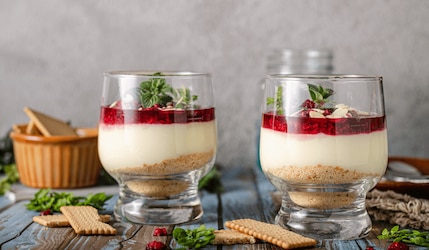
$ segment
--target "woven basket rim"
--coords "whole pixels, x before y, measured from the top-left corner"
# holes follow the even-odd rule
[[[76,142],[96,139],[98,136],[98,128],[77,128],[76,131],[79,136],[49,136],[35,135],[31,135],[14,131],[10,132],[10,137],[15,141],[23,142],[44,143],[55,143],[72,142]]]

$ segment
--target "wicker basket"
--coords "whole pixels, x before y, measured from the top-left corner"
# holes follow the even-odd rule
[[[49,137],[25,134],[26,125],[15,126],[14,130],[10,135],[13,141],[15,159],[21,183],[27,186],[37,188],[76,188],[96,185],[100,173],[101,165],[98,155],[97,142],[98,129],[76,129],[79,136],[55,136]]]

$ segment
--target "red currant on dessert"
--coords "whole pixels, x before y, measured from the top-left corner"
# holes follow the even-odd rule
[[[326,109],[323,111],[323,115],[326,116],[332,114],[331,110]]]
[[[393,242],[388,248],[388,250],[409,250],[409,246],[407,244],[400,242]]]
[[[370,246],[369,246],[365,249],[368,250],[375,250],[374,247]]]
[[[316,103],[313,101],[308,99],[304,101],[301,106],[306,109],[312,109],[316,107]]]
[[[166,245],[162,242],[156,241],[153,241],[149,242],[146,246],[146,250],[162,250],[167,249]]]
[[[46,209],[46,210],[40,212],[40,216],[52,215],[53,214],[51,210],[50,209]]]
[[[155,228],[153,232],[153,236],[167,236],[167,232],[166,228]]]

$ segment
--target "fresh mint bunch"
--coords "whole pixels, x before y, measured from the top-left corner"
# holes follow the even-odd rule
[[[177,243],[183,247],[178,249],[198,249],[203,247],[210,243],[215,237],[214,229],[210,228],[206,228],[205,225],[201,225],[195,229],[185,229],[177,227],[173,231],[173,236]]]
[[[191,95],[190,90],[186,88],[180,88],[174,89],[171,85],[167,83],[165,79],[161,77],[155,77],[164,75],[160,72],[157,72],[152,75],[156,76],[140,83],[139,93],[140,97],[140,101],[143,108],[158,107],[166,107],[170,105],[176,108],[180,108],[184,109],[189,108],[192,102],[196,101],[198,97],[195,95]]]
[[[386,228],[383,230],[381,235],[377,236],[378,239],[384,239],[391,240],[394,242],[400,242],[412,244],[419,246],[429,247],[429,232],[425,231],[422,232],[417,230],[407,229],[400,229],[398,225],[394,226],[390,230]]]
[[[316,105],[317,108],[321,108],[322,106],[328,102],[328,98],[334,94],[334,92],[332,89],[328,88],[323,88],[323,87],[319,85],[319,86],[312,84],[308,84],[308,88],[310,96],[312,100]]]
[[[113,195],[107,195],[104,193],[91,194],[86,197],[81,197],[75,196],[71,193],[61,192],[62,193],[53,192],[49,189],[40,189],[35,195],[34,197],[26,206],[28,210],[40,211],[44,211],[49,210],[53,212],[60,212],[60,208],[63,206],[86,206],[84,205],[92,206],[97,209],[102,209],[106,201],[110,199]]]
[[[4,195],[8,190],[10,190],[12,184],[13,184],[19,180],[19,175],[15,164],[13,163],[11,164],[5,165],[4,164],[2,169],[5,175],[5,176],[0,179],[0,195]]]
[[[219,171],[217,166],[215,166],[204,176],[203,176],[199,182],[198,187],[199,190],[207,190],[208,192],[215,193],[222,193],[224,190],[223,186],[221,182],[221,172]]]
[[[282,115],[284,113],[283,108],[283,88],[284,87],[280,86],[276,89],[275,97],[267,97],[266,104],[267,102],[267,106],[268,106],[272,105],[275,106],[275,110],[278,115]]]

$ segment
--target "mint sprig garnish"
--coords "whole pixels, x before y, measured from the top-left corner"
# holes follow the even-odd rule
[[[417,230],[407,229],[400,229],[398,225],[396,225],[389,230],[388,228],[383,229],[382,234],[377,236],[378,239],[384,239],[391,240],[394,242],[400,242],[412,244],[416,245],[421,246],[429,247],[429,232],[426,231],[422,232]]]
[[[323,87],[319,85],[319,86],[312,84],[308,84],[308,88],[310,96],[312,100],[316,105],[317,108],[321,108],[322,107],[328,102],[328,98],[334,94],[334,92],[332,89],[328,88],[323,88]]]
[[[205,225],[201,225],[195,229],[185,229],[178,227],[173,230],[173,236],[177,243],[183,247],[177,249],[198,249],[203,247],[210,243],[215,237],[214,230],[213,228],[206,228]]]
[[[34,196],[26,206],[28,210],[41,211],[50,210],[53,212],[60,212],[60,207],[65,206],[82,206],[87,205],[92,206],[97,209],[102,209],[106,201],[110,199],[113,195],[107,195],[104,193],[91,194],[86,197],[81,197],[75,196],[71,193],[61,192],[62,193],[53,192],[49,189],[40,189]]]
[[[197,100],[198,97],[196,95],[192,95],[190,94],[190,90],[186,88],[179,88],[177,89],[173,89],[172,94],[172,104],[173,102],[175,108],[180,108],[184,109],[189,108],[191,103]]]
[[[275,106],[275,110],[278,115],[282,115],[284,111],[283,110],[283,88],[282,86],[278,86],[276,90],[275,97],[267,97],[267,98],[266,102],[267,106],[273,105]]]
[[[12,164],[4,165],[2,168],[5,174],[6,175],[1,178],[0,179],[0,195],[4,195],[6,192],[10,190],[11,186],[19,180],[19,176],[16,165],[13,162]]]
[[[191,95],[190,90],[186,88],[178,88],[176,89],[166,82],[165,78],[160,78],[154,77],[140,83],[139,93],[140,97],[140,101],[143,108],[148,108],[156,106],[159,107],[164,107],[171,106],[175,108],[181,108],[183,109],[190,108],[192,103],[197,100],[197,95]],[[160,72],[157,72],[152,75],[155,76],[161,76],[164,75]]]
[[[156,104],[165,105],[173,99],[168,93],[172,93],[172,87],[168,84],[166,82],[164,78],[152,78],[145,81],[141,82],[139,91],[141,104],[144,108],[148,108],[153,106]],[[156,76],[161,76],[162,74],[158,72],[152,75]]]

